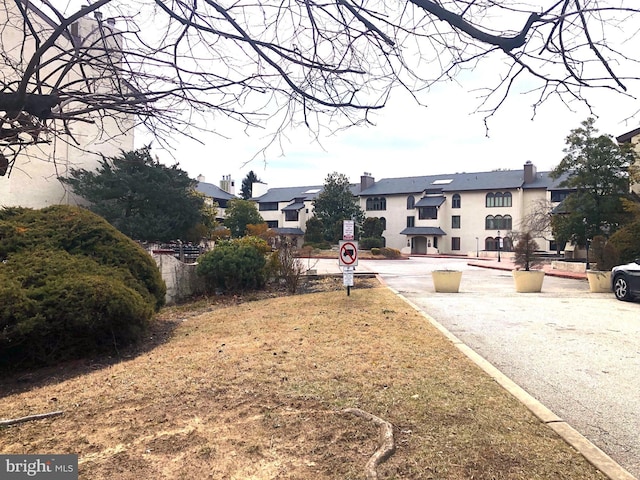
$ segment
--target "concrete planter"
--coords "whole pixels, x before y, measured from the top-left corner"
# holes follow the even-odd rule
[[[589,284],[590,292],[595,293],[607,293],[612,291],[611,286],[611,272],[607,271],[587,270],[587,277]]]
[[[514,270],[512,273],[514,278],[516,291],[520,293],[536,293],[541,292],[543,282],[545,274],[543,271],[537,270],[525,271],[527,270]]]
[[[458,293],[462,275],[462,271],[444,270],[436,270],[432,271],[432,275],[435,291],[441,293]]]

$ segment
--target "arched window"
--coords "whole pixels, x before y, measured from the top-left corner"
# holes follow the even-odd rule
[[[485,229],[488,230],[496,230],[495,224],[495,220],[493,216],[491,215],[490,215],[485,218]]]
[[[452,197],[452,208],[461,208],[461,198],[459,194],[454,194]]]
[[[492,237],[487,237],[485,240],[485,250],[488,251],[493,251],[497,250],[497,240]]]
[[[503,241],[502,250],[507,251],[512,251],[512,242],[510,238],[508,237],[503,237]]]
[[[379,219],[382,225],[383,231],[386,230],[386,218],[384,217],[379,217]]]
[[[507,207],[511,207],[512,205],[512,196],[510,192],[506,192],[503,194],[504,204],[503,206]]]
[[[512,207],[512,194],[509,192],[491,192],[486,194],[486,201],[485,203],[486,207]]]
[[[511,230],[512,228],[512,217],[509,215],[505,215],[502,220],[503,225],[501,228],[505,230]]]
[[[415,197],[411,195],[407,197],[407,209],[414,209],[415,207]]]
[[[371,197],[373,198],[368,198],[366,202],[366,210],[374,210],[372,211],[386,210],[386,199],[383,197]]]
[[[494,193],[487,193],[486,198],[486,207],[494,207],[495,205],[495,198]]]

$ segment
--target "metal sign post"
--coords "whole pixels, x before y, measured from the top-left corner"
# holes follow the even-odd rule
[[[353,285],[355,267],[358,262],[358,242],[354,241],[343,241],[345,240],[339,242],[339,264],[343,269],[343,283],[347,288],[347,295],[350,296],[350,290]]]

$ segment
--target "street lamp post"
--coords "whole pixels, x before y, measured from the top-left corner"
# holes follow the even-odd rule
[[[476,256],[478,259],[479,255],[479,237],[475,237],[476,241]]]
[[[498,256],[498,262],[501,262],[501,257],[500,253],[501,249],[501,241],[500,232],[498,229],[497,234],[497,238]]]

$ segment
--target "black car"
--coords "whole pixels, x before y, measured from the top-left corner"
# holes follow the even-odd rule
[[[612,288],[617,299],[622,300],[630,300],[633,298],[640,298],[640,258],[629,264],[617,266],[612,269]]]

